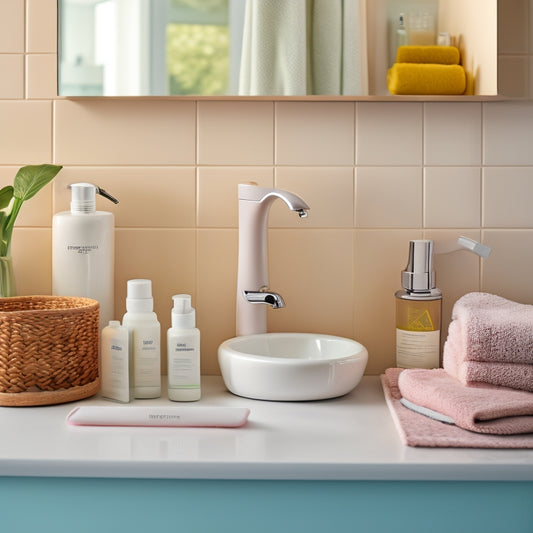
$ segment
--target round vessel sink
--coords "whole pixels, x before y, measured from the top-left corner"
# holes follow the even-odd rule
[[[341,337],[316,334],[294,333],[268,333],[231,338],[218,347],[218,358],[224,382],[229,391],[237,395],[254,399],[284,401],[298,401],[317,400],[337,397],[348,393],[357,386],[364,372],[368,358],[368,353],[365,347],[356,341]]]

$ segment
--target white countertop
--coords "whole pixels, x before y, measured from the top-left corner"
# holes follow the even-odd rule
[[[364,377],[359,386],[347,396],[329,401],[294,403],[256,401],[238,397],[226,392],[221,377],[203,376],[201,401],[189,404],[175,404],[163,398],[156,400],[135,400],[131,405],[229,406],[248,407],[251,411],[248,423],[243,428],[143,428],[121,427],[72,427],[65,422],[66,415],[77,405],[115,405],[97,396],[86,401],[47,407],[22,408],[0,407],[0,476],[112,477],[117,478],[236,479],[381,480],[533,480],[533,450],[492,450],[409,448],[401,443],[386,405],[378,377]]]

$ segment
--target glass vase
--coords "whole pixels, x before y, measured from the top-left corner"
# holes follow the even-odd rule
[[[0,256],[0,297],[5,297],[16,296],[16,289],[13,265],[12,257],[10,256]]]

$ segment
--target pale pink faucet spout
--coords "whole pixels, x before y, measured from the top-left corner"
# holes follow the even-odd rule
[[[260,187],[248,184],[239,184],[238,188],[239,210],[239,245],[237,291],[236,322],[236,336],[266,333],[267,329],[267,303],[275,308],[283,306],[283,301],[279,295],[271,292],[269,288],[268,265],[267,236],[267,223],[270,206],[278,198],[284,201],[290,209],[297,212],[301,218],[306,217],[309,207],[299,196],[287,191]],[[265,299],[259,298],[261,292],[265,293]],[[244,293],[253,293],[252,298]]]

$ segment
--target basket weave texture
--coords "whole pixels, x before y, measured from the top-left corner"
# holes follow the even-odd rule
[[[98,362],[99,344],[99,303],[90,298],[50,296],[19,297],[0,298],[0,405],[34,405],[59,403],[93,395],[99,388]],[[56,391],[60,392],[45,397],[38,395]],[[61,391],[70,391],[63,396]]]

